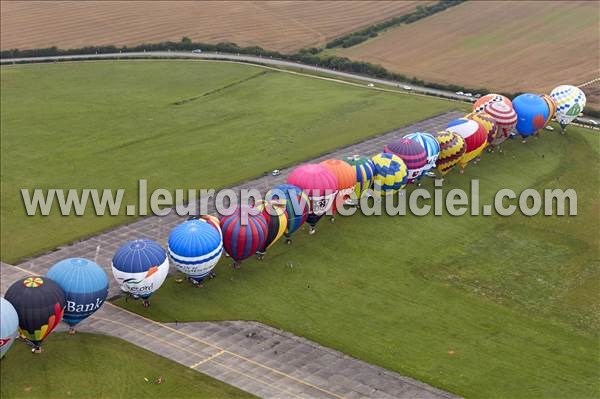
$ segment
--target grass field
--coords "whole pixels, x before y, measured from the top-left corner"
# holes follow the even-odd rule
[[[131,220],[131,216],[95,217],[91,211],[82,217],[61,217],[56,210],[50,217],[27,217],[21,199],[20,188],[122,188],[127,189],[123,204],[136,203],[138,178],[148,178],[149,188],[219,188],[259,175],[267,171],[304,160],[337,147],[446,111],[458,105],[451,102],[396,93],[387,93],[233,63],[174,61],[121,61],[110,62],[33,65],[1,68],[1,225],[2,260],[11,262]]]
[[[74,336],[63,333],[54,333],[47,339],[53,343],[47,346],[41,355],[33,355],[25,344],[17,341],[2,361],[0,372],[1,377],[0,394],[3,398],[115,398],[119,397],[184,398],[252,398],[253,396],[212,378],[115,338],[92,334],[80,333]],[[164,380],[160,385],[154,382],[160,377]]]
[[[482,87],[495,91],[517,92],[522,91],[548,92],[559,83],[580,84],[598,77],[600,68],[598,64],[600,43],[598,32],[600,16],[598,3],[581,1],[554,2],[521,1],[517,2],[499,1],[470,1],[412,24],[401,26],[360,45],[337,51],[339,55],[380,64],[391,70],[430,81],[451,84],[459,84],[468,87]],[[592,101],[591,106],[598,108],[600,104]]]
[[[449,174],[444,183],[445,190],[458,187],[467,190],[470,178],[480,178],[482,204],[493,202],[493,195],[499,188],[511,188],[519,192],[526,188],[574,188],[578,195],[578,217],[515,216],[511,217],[413,217],[362,217],[338,218],[334,224],[322,220],[314,237],[301,230],[290,247],[280,243],[270,250],[264,262],[248,261],[236,272],[229,267],[230,259],[222,259],[216,270],[218,276],[201,290],[169,279],[155,295],[150,309],[119,300],[117,304],[156,320],[171,321],[246,319],[262,321],[382,366],[469,398],[591,398],[600,396],[598,331],[600,327],[599,176],[600,137],[592,131],[570,127],[567,136],[547,132],[523,145],[516,139],[505,144],[505,153],[484,154],[481,165],[468,167],[465,175]]]
[[[419,1],[304,1],[300,2],[282,1],[239,1],[217,2],[161,1],[110,2],[100,1],[2,1],[1,6],[1,35],[0,46],[3,50],[15,48],[24,49],[56,46],[60,48],[72,48],[93,45],[133,45],[171,40],[178,41],[185,35],[193,40],[213,43],[228,41],[244,46],[258,45],[271,50],[291,51],[306,47],[321,45],[333,38],[382,20],[413,11]]]

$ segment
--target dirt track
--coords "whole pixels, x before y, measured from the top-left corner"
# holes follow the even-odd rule
[[[417,1],[297,1],[232,1],[226,2],[152,1],[1,1],[1,35],[0,48],[5,49],[16,48],[23,49],[56,46],[62,48],[71,48],[89,45],[132,45],[148,42],[158,42],[168,40],[178,41],[185,35],[194,40],[215,43],[221,41],[231,41],[243,46],[258,45],[271,50],[292,51],[304,47],[322,44],[333,38],[378,21],[409,12],[415,8]]]
[[[511,92],[524,91],[548,92],[556,85],[562,83],[579,84],[599,77],[599,50],[600,40],[598,35],[600,10],[597,2],[540,2],[536,1],[506,2],[495,1],[491,2],[471,1],[418,22],[392,30],[367,43],[339,51],[341,55],[380,64],[391,70],[435,82],[459,84],[470,87],[480,87]]]

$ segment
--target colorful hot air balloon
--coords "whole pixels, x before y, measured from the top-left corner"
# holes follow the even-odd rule
[[[546,103],[549,109],[549,114],[545,122],[544,127],[550,122],[555,115],[556,113],[556,105],[553,100],[552,97],[546,94],[542,94],[541,97]]]
[[[288,218],[287,221],[287,226],[284,234],[286,238],[286,243],[290,245],[292,234],[301,226],[306,222],[310,209],[310,202],[307,194],[298,187],[291,184],[281,184],[272,188],[266,195],[267,200],[277,200],[285,202],[285,207]]]
[[[466,144],[463,138],[459,134],[447,131],[441,131],[434,135],[440,146],[440,153],[436,163],[436,166],[442,175],[446,174],[460,161],[466,150]]]
[[[91,315],[101,307],[105,300],[108,294],[109,282],[108,277],[103,269],[95,263],[86,259],[80,258],[70,258],[61,261],[52,266],[47,273],[47,277],[51,278],[55,282],[61,287],[65,294],[66,304],[63,319],[70,327],[70,333],[74,333],[74,326]]]
[[[530,93],[526,93],[516,97],[512,102],[513,106],[518,118],[516,126],[516,129],[523,138],[523,143],[527,137],[535,134],[544,127],[549,114],[550,110],[545,100],[538,95]]]
[[[58,284],[47,277],[31,276],[17,281],[10,286],[5,295],[5,299],[11,303],[17,312],[19,319],[19,331],[21,336],[33,346],[33,350],[37,352],[41,351],[40,344],[52,331],[60,322],[63,315],[65,304],[65,296],[63,291]]]
[[[508,102],[491,102],[485,107],[484,112],[491,116],[495,120],[498,130],[494,139],[490,144],[493,146],[497,146],[509,138],[517,122],[517,115],[512,106],[512,103],[507,99]]]
[[[320,164],[326,168],[336,176],[337,180],[337,191],[336,199],[332,206],[334,215],[338,205],[341,204],[349,198],[355,187],[357,179],[357,177],[355,169],[347,163],[341,160],[335,159],[331,159],[320,162]]]
[[[0,297],[0,359],[5,356],[6,353],[10,348],[18,336],[19,320],[18,315],[12,304],[2,297]]]
[[[284,200],[280,201],[279,200],[265,201],[256,202],[255,207],[262,212],[263,216],[267,222],[267,235],[264,243],[258,249],[256,253],[259,260],[262,260],[268,248],[270,247],[284,235],[287,227],[288,217],[285,205]]]
[[[287,182],[301,188],[307,195],[310,201],[310,213],[307,219],[310,229],[312,235],[315,231],[315,227],[320,218],[332,208],[337,192],[337,179],[335,175],[322,165],[316,164],[304,164],[294,169],[288,177]]]
[[[483,96],[476,101],[473,105],[473,112],[483,112],[491,104],[496,103],[500,103],[504,102],[512,107],[511,101],[507,97],[497,94],[488,94]]]
[[[407,182],[411,183],[420,176],[427,163],[427,154],[424,147],[419,142],[403,137],[386,145],[384,151],[386,153],[391,153],[401,158],[404,162],[407,168],[408,178]]]
[[[488,114],[484,112],[473,112],[466,115],[465,118],[473,120],[479,123],[483,126],[486,131],[488,144],[493,142],[495,140],[498,130],[497,124],[494,118]]]
[[[466,150],[464,154],[460,159],[458,163],[461,167],[461,173],[470,161],[478,157],[487,145],[487,133],[483,125],[473,120],[463,118],[459,118],[449,123],[446,129],[447,131],[459,134],[464,140],[466,144]]]
[[[374,174],[374,191],[379,193],[381,195],[388,195],[396,193],[399,190],[404,188],[407,182],[408,176],[407,168],[403,160],[399,157],[391,153],[380,153],[372,158],[375,167]]]
[[[550,95],[556,107],[556,119],[563,130],[570,123],[584,110],[586,103],[586,97],[583,91],[577,87],[569,85],[560,85],[552,90]]]
[[[356,175],[356,182],[354,190],[357,198],[356,204],[361,196],[363,192],[370,188],[373,182],[374,172],[374,165],[372,160],[367,157],[363,157],[359,155],[354,155],[346,158],[345,161],[355,169]]]
[[[200,218],[189,220],[178,225],[170,232],[168,239],[168,252],[177,270],[185,274],[192,283],[199,286],[205,278],[213,276],[212,271],[218,262],[223,252],[223,241],[219,225],[213,225],[210,221],[211,219]]]
[[[220,220],[223,239],[224,248],[234,261],[233,268],[238,268],[243,260],[255,254],[259,248],[263,246],[266,240],[268,231],[267,223],[261,211],[249,206],[240,206],[231,215],[225,216]]]
[[[418,133],[414,133],[408,134],[404,137],[413,140],[417,142],[423,146],[426,152],[427,158],[427,163],[422,172],[426,172],[431,169],[436,167],[436,162],[440,152],[439,142],[436,140],[434,136],[428,133],[416,132]]]
[[[148,239],[139,239],[137,240],[129,241],[118,249],[112,259],[112,270],[114,277],[119,284],[122,291],[127,293],[136,299],[143,298],[143,306],[146,307],[150,306],[148,299],[154,292],[158,290],[165,280],[169,270],[169,261],[165,250],[157,243]]]

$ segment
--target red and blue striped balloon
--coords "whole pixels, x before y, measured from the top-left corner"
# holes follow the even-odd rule
[[[234,261],[234,267],[237,267],[245,259],[255,254],[259,248],[263,246],[266,240],[268,229],[267,222],[260,211],[250,206],[243,206],[237,208],[233,214],[224,217],[220,220],[221,228],[223,235],[223,244],[227,252]]]
[[[417,141],[406,138],[402,138],[392,142],[385,146],[384,152],[393,154],[401,158],[404,162],[408,170],[408,183],[411,183],[420,176],[423,170],[427,165],[427,153],[424,147]]]

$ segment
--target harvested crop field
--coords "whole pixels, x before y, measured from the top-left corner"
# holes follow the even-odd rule
[[[564,2],[548,2],[526,1],[517,2],[491,1],[482,2],[471,1],[409,25],[404,25],[356,47],[340,50],[338,54],[379,64],[391,70],[434,82],[459,84],[469,87],[482,87],[497,91],[515,92],[520,91],[549,91],[558,83],[582,84],[599,76],[599,6],[597,2],[574,1]]]
[[[91,45],[134,45],[146,42],[178,41],[185,35],[196,41],[212,42],[231,41],[243,46],[258,45],[271,50],[292,51],[303,47],[320,45],[333,38],[373,23],[412,11],[419,1],[282,1],[278,2],[260,1],[200,2],[178,1],[51,1],[1,1],[1,49],[23,49],[50,47],[73,48]]]

